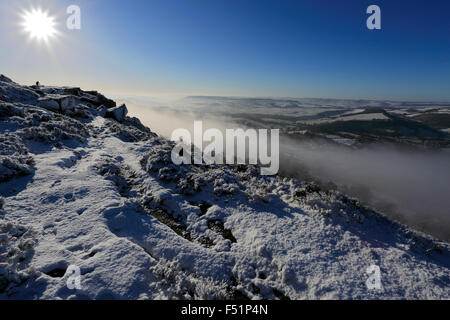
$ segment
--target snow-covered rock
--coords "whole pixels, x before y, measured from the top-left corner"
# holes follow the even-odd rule
[[[116,107],[116,102],[112,100],[107,98],[103,95],[99,93],[95,92],[94,93],[96,97],[96,100],[99,105],[103,105],[104,106],[108,109],[110,109]]]
[[[9,103],[0,103],[0,117],[2,118],[7,117],[18,116],[22,117],[24,116],[24,112],[23,108],[18,107],[13,104]]]
[[[64,114],[74,111],[75,107],[81,104],[81,100],[74,96],[70,95],[65,95],[51,94],[39,99],[38,102],[38,106],[54,112],[60,112]]]
[[[12,80],[11,79],[7,77],[2,74],[0,74],[0,82],[3,82],[12,83]]]
[[[35,240],[33,232],[31,229],[0,220],[0,295],[4,293],[9,294],[14,292],[19,287],[28,281],[38,273],[28,266],[29,265],[34,253]]]
[[[116,120],[119,122],[122,122],[125,118],[128,112],[127,108],[126,108],[125,104],[120,105],[122,106],[118,106],[107,110],[106,117],[115,119]]]
[[[60,110],[60,105],[58,101],[52,98],[47,98],[40,98],[38,101],[38,102],[37,106],[41,107],[50,111],[57,112],[61,111]]]
[[[66,97],[62,97],[60,101],[61,110],[64,114],[70,111],[73,111],[75,107],[75,106],[79,105],[81,101],[77,99],[73,96],[64,96]]]
[[[0,83],[0,100],[7,102],[22,103],[26,103],[35,104],[38,98],[39,98],[39,94],[30,88],[21,86],[10,80],[9,78],[3,77]]]

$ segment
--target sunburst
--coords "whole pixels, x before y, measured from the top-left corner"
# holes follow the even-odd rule
[[[37,40],[42,41],[48,42],[49,39],[55,36],[57,32],[55,18],[51,16],[46,12],[41,9],[34,9],[25,12],[22,16],[23,20],[21,25],[22,25],[25,31],[29,34],[30,38]]]

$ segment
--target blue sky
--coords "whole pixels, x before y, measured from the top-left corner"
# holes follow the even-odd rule
[[[272,0],[249,1],[245,0],[70,0],[18,0],[14,1],[0,0],[0,36],[4,45],[0,51],[0,72],[8,75],[18,82],[31,83],[39,79],[42,83],[76,85],[112,93],[125,93],[147,95],[209,95],[362,98],[450,101],[450,0],[411,1],[403,0]],[[44,8],[57,17],[60,35],[47,45],[29,40],[18,25],[20,11],[32,6]],[[71,4],[80,5],[82,12],[82,30],[70,31],[65,28],[65,8]],[[371,31],[366,28],[366,8],[372,4],[380,5],[382,14],[382,30]]]

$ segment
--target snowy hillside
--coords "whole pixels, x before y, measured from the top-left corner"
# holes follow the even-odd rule
[[[64,87],[29,87],[19,85],[1,75],[0,87],[0,299],[292,299],[450,299],[450,246],[398,224],[336,192],[322,191],[316,186],[285,178],[260,176],[257,168],[249,166],[176,166],[170,161],[171,143],[155,135],[137,119],[126,117],[126,108],[96,92]],[[382,289],[368,290],[366,268],[372,265],[380,266]],[[81,289],[69,289],[66,284],[70,264],[81,267]]]

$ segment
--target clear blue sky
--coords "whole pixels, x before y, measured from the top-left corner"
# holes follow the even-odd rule
[[[450,0],[409,1],[405,0],[256,0],[125,0],[40,0],[0,0],[0,36],[3,40],[0,52],[0,71],[20,82],[32,82],[39,80],[44,83],[76,85],[112,93],[260,96],[366,98],[422,100],[450,100]],[[57,15],[59,37],[50,41],[48,46],[27,40],[17,24],[20,19],[16,13],[33,5],[49,9],[51,14]],[[82,31],[70,31],[65,28],[65,8],[70,4],[78,4],[82,11]],[[372,4],[380,5],[382,12],[382,30],[372,31],[366,29],[366,8]]]

